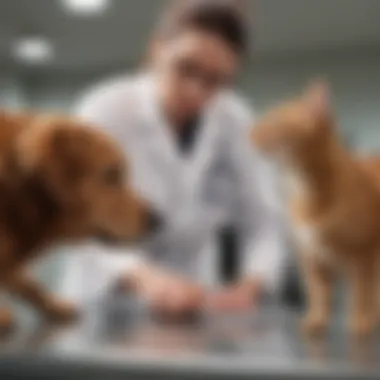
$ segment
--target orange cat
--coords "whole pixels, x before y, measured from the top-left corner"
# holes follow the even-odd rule
[[[318,334],[325,331],[330,319],[332,292],[336,274],[344,274],[347,279],[350,299],[349,326],[351,332],[358,337],[370,334],[377,325],[379,316],[377,303],[380,251],[380,160],[376,158],[370,159],[358,159],[344,147],[339,138],[333,113],[330,103],[328,86],[323,83],[315,83],[299,98],[287,102],[272,110],[260,120],[252,133],[252,140],[259,149],[273,157],[281,167],[287,184],[286,188],[295,241],[298,248],[308,299],[308,310],[303,323],[304,330],[309,334]]]

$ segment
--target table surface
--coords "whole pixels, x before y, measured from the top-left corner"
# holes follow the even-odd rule
[[[183,374],[189,377],[202,374],[209,378],[213,376],[228,375],[232,378],[262,376],[269,378],[360,378],[380,378],[380,341],[379,336],[368,342],[354,343],[349,341],[342,323],[335,323],[327,339],[317,342],[309,342],[303,339],[298,332],[298,315],[279,307],[265,307],[259,312],[253,312],[248,315],[208,315],[187,323],[165,324],[157,322],[135,304],[117,301],[102,305],[94,305],[87,307],[81,322],[64,328],[42,325],[30,320],[22,322],[18,334],[0,344],[0,374],[22,371],[24,375],[33,371],[54,370],[56,374],[62,369],[97,371],[118,371],[123,373],[158,374]]]

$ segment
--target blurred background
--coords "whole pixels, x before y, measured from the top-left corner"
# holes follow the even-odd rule
[[[355,147],[365,150],[376,150],[380,145],[380,137],[377,132],[380,122],[380,0],[248,0],[257,19],[257,23],[251,55],[240,79],[240,88],[248,96],[259,111],[278,100],[294,93],[313,77],[326,77],[331,81],[336,97],[336,106],[345,135]],[[10,107],[30,107],[35,109],[69,111],[81,93],[99,79],[131,69],[139,65],[143,59],[153,26],[165,1],[155,0],[0,0],[0,105]]]
[[[248,0],[256,21],[251,51],[239,80],[239,89],[251,102],[259,112],[288,96],[295,94],[308,82],[316,77],[326,78],[331,82],[334,93],[336,107],[344,137],[354,149],[366,152],[380,150],[380,0]],[[69,112],[84,91],[100,80],[136,68],[143,62],[152,31],[165,0],[0,0],[0,106],[18,109],[29,108],[40,110]],[[55,259],[42,269],[48,282],[57,281],[61,260]],[[290,299],[299,300],[299,286],[290,284]],[[224,245],[230,256],[234,254],[234,243],[227,239]]]

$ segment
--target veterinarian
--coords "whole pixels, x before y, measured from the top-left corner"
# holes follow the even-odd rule
[[[90,91],[79,104],[77,114],[82,118],[105,130],[118,141],[124,149],[136,190],[152,204],[160,215],[162,222],[157,234],[138,248],[110,251],[102,246],[90,245],[85,247],[72,259],[65,278],[67,295],[86,301],[108,294],[116,283],[128,285],[140,294],[153,309],[169,316],[181,315],[207,305],[222,309],[250,308],[265,294],[275,294],[280,284],[283,255],[280,220],[269,196],[273,185],[265,164],[251,149],[247,136],[253,121],[252,111],[232,90],[239,68],[249,48],[249,31],[242,2],[215,0],[177,1],[167,10],[157,29],[149,51],[147,66],[143,72],[127,77],[120,77],[99,85]],[[231,285],[224,285],[221,280],[217,240],[218,232],[224,225],[234,225],[240,236],[241,254],[239,261],[238,279]]]

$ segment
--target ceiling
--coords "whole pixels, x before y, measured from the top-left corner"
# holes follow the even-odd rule
[[[48,63],[49,68],[59,70],[85,70],[100,68],[121,66],[137,62],[142,56],[154,23],[164,2],[163,0],[113,0],[110,8],[102,16],[83,18],[69,15],[62,10],[58,0],[0,0],[0,65],[11,64],[10,44],[19,35],[36,33],[44,35],[53,41],[57,53],[52,63]],[[371,48],[380,47],[380,0],[248,0],[253,14],[257,17],[256,37],[255,54],[262,57],[306,51],[313,51],[367,47]]]

